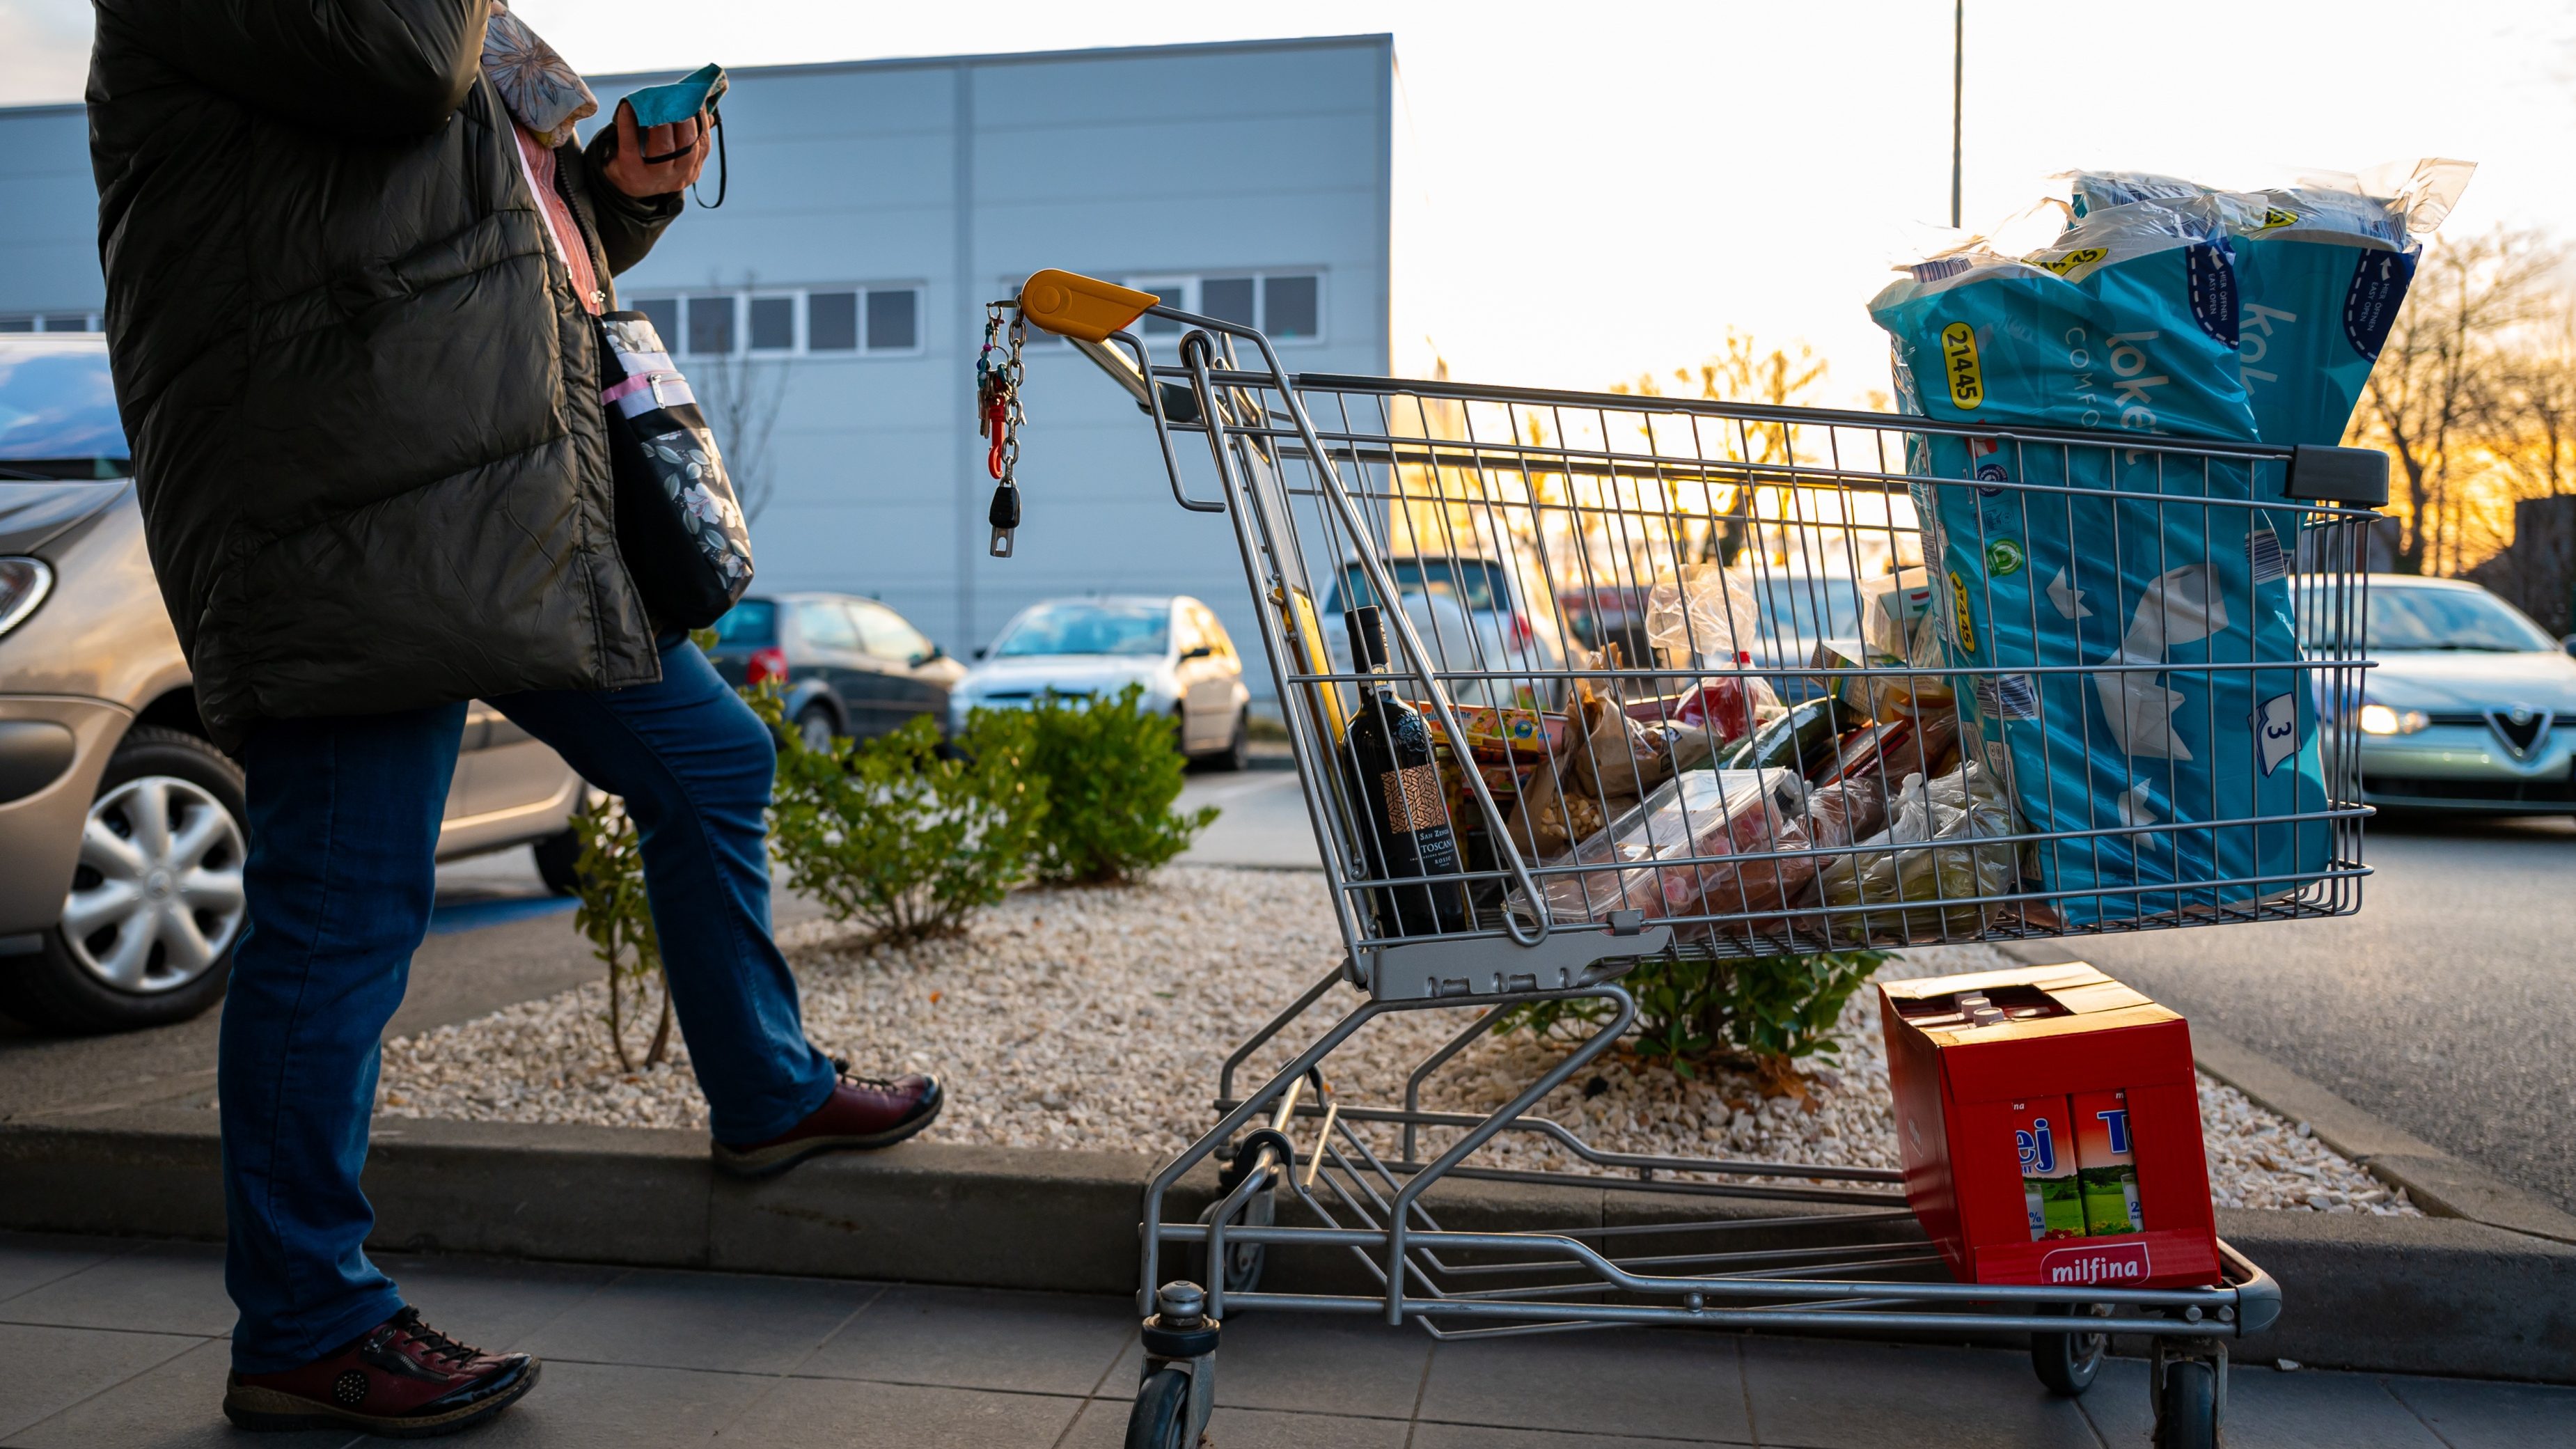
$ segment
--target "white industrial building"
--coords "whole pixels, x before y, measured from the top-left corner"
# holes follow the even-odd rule
[[[1189,308],[1263,325],[1294,371],[1387,371],[1393,50],[1384,35],[739,69],[723,106],[730,193],[719,210],[692,209],[618,286],[625,305],[654,313],[700,392],[745,435],[728,441],[760,502],[752,530],[762,588],[830,588],[883,597],[958,654],[982,643],[1021,606],[1048,595],[1106,590],[1191,592],[1209,601],[1247,648],[1255,632],[1227,520],[1174,506],[1148,424],[1126,397],[1063,344],[1032,343],[1024,395],[1029,416],[1019,468],[1026,513],[1014,559],[986,557],[989,480],[972,413],[972,375],[987,303],[1039,267],[1059,266],[1129,282]],[[0,108],[0,330],[95,329],[103,295],[82,107]],[[593,77],[602,106],[678,73]]]

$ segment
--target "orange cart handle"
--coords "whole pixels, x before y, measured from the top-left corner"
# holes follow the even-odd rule
[[[1046,269],[1031,275],[1022,285],[1019,295],[1019,311],[1029,324],[1047,332],[1094,343],[1105,342],[1110,335],[1131,325],[1145,310],[1160,303],[1159,296],[1060,269]]]

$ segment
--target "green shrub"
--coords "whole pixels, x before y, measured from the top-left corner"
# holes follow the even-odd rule
[[[779,745],[779,768],[770,816],[772,839],[793,887],[813,895],[839,920],[861,922],[884,940],[902,942],[958,933],[975,912],[997,903],[1025,876],[1039,827],[1048,812],[1045,784],[1031,769],[1032,722],[1021,713],[977,711],[952,752],[943,751],[936,722],[921,715],[890,735],[866,743],[836,738],[830,750],[806,750],[789,731]],[[774,725],[779,711],[774,692],[746,696]]]
[[[1799,1060],[1839,1050],[1829,1034],[1847,1002],[1886,958],[1884,953],[1863,950],[1730,961],[1650,960],[1637,965],[1621,982],[1639,1004],[1631,1051],[1646,1063],[1663,1065],[1686,1079],[1713,1061],[1750,1066],[1770,1088],[1793,1089]],[[1533,1003],[1507,1015],[1502,1029],[1574,1033],[1606,1023],[1613,1014],[1609,1005],[1591,999]]]
[[[1027,714],[1035,730],[1032,770],[1046,782],[1049,809],[1039,833],[1035,869],[1040,878],[1067,884],[1131,883],[1180,854],[1219,813],[1210,806],[1184,816],[1171,809],[1182,789],[1185,763],[1175,746],[1173,718],[1143,707],[1143,686],[1131,684],[1117,696],[1086,701],[1045,697]]]
[[[574,925],[592,942],[594,954],[608,969],[608,1008],[602,1017],[617,1065],[628,1072],[664,1061],[671,1037],[672,1012],[667,983],[663,983],[658,1019],[639,1063],[627,1042],[630,1015],[640,1020],[648,983],[661,980],[662,965],[645,891],[638,833],[619,800],[611,798],[575,813],[570,822],[582,842],[576,868],[579,891]],[[627,1011],[630,995],[638,1011]]]

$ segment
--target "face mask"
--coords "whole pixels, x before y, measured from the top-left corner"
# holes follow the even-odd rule
[[[640,135],[651,127],[675,124],[705,114],[714,133],[719,173],[719,194],[713,203],[700,198],[700,204],[711,209],[722,204],[729,175],[723,152],[723,129],[719,104],[729,88],[729,80],[721,65],[709,64],[676,82],[642,88],[625,96],[621,102],[632,109]],[[644,154],[641,159],[648,164],[663,164],[685,153],[681,149],[662,154]]]

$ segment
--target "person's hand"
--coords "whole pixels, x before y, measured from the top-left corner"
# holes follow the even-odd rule
[[[615,114],[616,148],[602,169],[608,181],[629,197],[646,198],[681,192],[698,179],[709,154],[709,121],[703,110],[694,119],[639,130],[631,105],[621,100]],[[672,158],[656,164],[647,163],[646,156]]]

